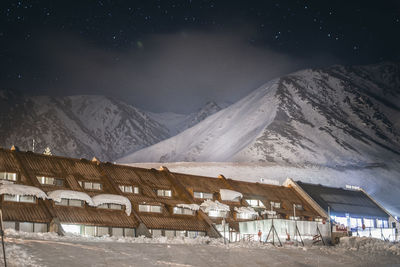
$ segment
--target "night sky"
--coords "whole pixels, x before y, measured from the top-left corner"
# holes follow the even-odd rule
[[[367,64],[390,60],[400,60],[400,1],[232,1],[169,1],[165,0],[159,1],[9,1],[1,0],[0,5],[0,89],[8,89],[34,95],[42,94],[51,95],[98,94],[112,96],[147,110],[185,112],[193,111],[209,100],[220,102],[233,102],[272,78],[303,68],[328,66],[334,64]]]

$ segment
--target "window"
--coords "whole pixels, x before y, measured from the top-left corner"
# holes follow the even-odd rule
[[[388,228],[388,221],[386,220],[382,220],[378,219],[377,222],[377,227],[380,228]]]
[[[40,184],[45,185],[63,186],[64,182],[63,179],[50,177],[41,176],[37,176],[37,178]]]
[[[194,192],[194,198],[209,199],[213,199],[213,194],[211,193],[198,192]]]
[[[300,220],[300,217],[296,216],[289,216],[289,219],[292,220]]]
[[[246,203],[247,202],[249,206],[256,207],[263,207],[263,208],[265,207],[261,200],[253,199],[246,199]]]
[[[281,203],[279,202],[275,202],[271,201],[270,203],[272,208],[279,209],[281,208]]]
[[[20,195],[13,195],[5,194],[4,197],[4,201],[18,202],[29,203],[35,203],[36,201],[36,197],[32,196]]]
[[[78,181],[79,185],[85,189],[94,190],[102,190],[102,185],[100,183],[92,182],[86,182]]]
[[[165,237],[170,238],[176,237],[175,236],[175,230],[165,230],[164,233]]]
[[[256,214],[242,213],[237,213],[237,219],[243,219],[250,220],[250,219],[252,220],[257,218],[257,215]]]
[[[298,210],[303,210],[303,205],[301,204],[294,204],[295,209]]]
[[[194,211],[186,208],[176,207],[173,208],[173,212],[174,214],[185,215],[194,215],[195,213]]]
[[[220,211],[214,210],[210,210],[208,214],[211,217],[223,217],[223,218],[227,217],[227,213],[228,215],[227,211]]]
[[[162,211],[162,207],[157,205],[152,205],[140,204],[139,207],[139,211],[142,212],[148,212],[161,213]]]
[[[152,235],[153,239],[154,237],[158,237],[162,236],[162,230],[156,229],[150,229],[150,231]]]
[[[85,203],[81,200],[71,199],[67,199],[63,198],[62,200],[61,198],[61,202],[55,202],[55,205],[66,206],[82,207],[84,204]]]
[[[123,206],[118,204],[106,203],[105,204],[99,205],[98,208],[107,209],[122,210],[123,208]]]
[[[368,219],[364,218],[364,223],[365,227],[372,227],[373,229],[374,225],[374,220],[372,219]]]
[[[139,194],[139,188],[135,186],[134,187],[130,185],[119,185],[119,187],[122,192],[129,193]]]
[[[4,180],[15,181],[17,180],[17,174],[15,173],[4,172],[0,172],[0,180]]]
[[[353,228],[362,227],[362,219],[360,218],[350,218],[350,227]]]
[[[173,191],[169,190],[158,189],[157,192],[157,196],[166,197],[172,197],[172,192]]]

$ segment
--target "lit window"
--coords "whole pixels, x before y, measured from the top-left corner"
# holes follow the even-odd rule
[[[173,208],[173,212],[174,214],[185,215],[194,215],[195,213],[194,211],[186,208],[176,207]]]
[[[4,180],[15,181],[17,180],[17,174],[15,173],[4,172],[0,172],[0,180]]]
[[[210,210],[208,214],[211,217],[223,217],[223,218],[227,217],[227,213],[228,215],[227,211],[226,211]]]
[[[364,218],[364,223],[365,227],[372,227],[373,229],[374,225],[374,220],[372,219],[368,219]]]
[[[198,192],[194,192],[194,198],[209,199],[213,199],[213,194],[211,193]]]
[[[40,184],[45,185],[63,186],[64,182],[63,179],[55,178],[53,177],[37,176],[37,178]]]
[[[158,189],[157,192],[157,196],[166,197],[170,197],[172,196],[172,192],[173,191],[169,190]]]
[[[290,216],[289,219],[292,220],[300,220],[300,217],[296,216],[297,217],[293,216]]]
[[[63,206],[67,206],[82,207],[84,205],[84,201],[75,199],[68,199],[62,198],[60,202],[55,202],[55,205]]]
[[[84,182],[80,181],[78,182],[82,188],[82,185],[84,189],[93,190],[100,190],[102,189],[102,185],[100,183],[92,182]]]
[[[246,199],[246,203],[247,202],[249,206],[256,207],[265,207],[261,200],[253,199]]]
[[[13,195],[5,194],[4,197],[4,201],[18,202],[31,203],[35,203],[36,201],[36,197],[32,196],[22,195]]]
[[[139,211],[142,212],[148,212],[161,213],[162,211],[162,207],[157,205],[152,205],[140,204],[139,207]]]
[[[273,202],[271,201],[270,203],[272,208],[279,209],[281,208],[281,203],[279,202]]]
[[[388,221],[386,220],[382,220],[378,219],[377,222],[377,227],[380,228],[388,228]]]
[[[237,219],[243,219],[250,220],[250,219],[252,220],[257,218],[257,215],[256,214],[244,213],[237,213]]]
[[[122,192],[129,193],[139,194],[139,188],[135,186],[136,187],[134,187],[130,185],[119,185],[119,187]]]
[[[295,209],[298,210],[303,210],[303,205],[301,204],[294,204]]]

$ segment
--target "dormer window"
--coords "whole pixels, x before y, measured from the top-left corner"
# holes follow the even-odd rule
[[[79,185],[85,189],[92,190],[102,190],[102,184],[95,182],[88,182],[78,181]]]
[[[172,191],[170,190],[158,189],[157,192],[157,196],[162,197],[172,197]]]
[[[82,207],[84,205],[84,201],[76,199],[70,199],[62,198],[60,202],[54,201],[55,205],[63,206],[67,206]]]
[[[258,207],[265,208],[265,206],[262,202],[261,200],[255,199],[245,199],[245,200],[249,206],[254,207]]]
[[[178,207],[174,207],[173,209],[173,213],[175,214],[184,215],[194,215],[195,213],[195,211],[187,208]]]
[[[302,204],[294,204],[294,208],[297,210],[303,210],[304,209]]]
[[[142,212],[147,212],[158,213],[162,213],[162,207],[158,205],[139,204],[139,211]]]
[[[119,185],[120,190],[125,193],[128,193],[139,194],[139,188],[137,186],[125,185]]]
[[[17,173],[4,172],[0,172],[0,180],[16,181],[17,179]]]
[[[194,192],[194,198],[205,199],[213,199],[213,194],[211,193],[198,192]]]
[[[105,209],[121,210],[123,209],[123,206],[118,204],[106,203],[104,204],[102,204],[98,206],[98,208]]]
[[[270,204],[272,208],[276,209],[280,209],[281,207],[281,203],[279,202],[275,202],[271,201]]]
[[[37,176],[37,180],[38,180],[40,184],[45,185],[63,186],[64,184],[64,180],[59,178],[50,177],[42,176]]]
[[[35,196],[21,195],[13,195],[5,194],[3,199],[5,200],[3,201],[17,202],[30,203],[34,203],[36,202],[36,198]]]

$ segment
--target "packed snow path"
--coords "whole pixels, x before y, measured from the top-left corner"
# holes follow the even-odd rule
[[[21,237],[8,237],[6,247],[9,266],[208,266],[331,266],[376,266],[400,264],[399,245],[389,245],[389,250],[382,241],[373,242],[366,242],[370,245],[357,247],[346,245],[339,247],[289,247],[279,248],[257,243],[241,243],[226,245],[220,242],[213,242],[209,244],[174,244],[174,242],[159,238],[159,242],[172,242],[170,243],[146,243],[114,242],[106,240],[88,238],[88,242],[80,241],[81,239],[49,239],[43,238],[33,239]]]

